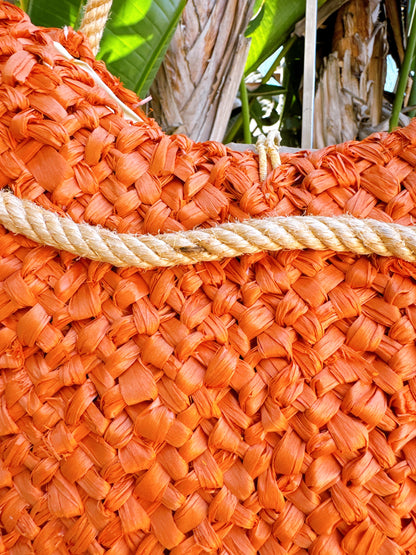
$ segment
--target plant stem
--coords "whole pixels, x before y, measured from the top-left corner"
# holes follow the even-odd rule
[[[408,107],[414,106],[416,103],[416,58],[414,55],[411,64],[411,70],[413,73],[413,80],[411,89],[408,102]],[[411,13],[415,6],[416,0],[409,0],[407,12],[408,17],[410,17]],[[416,109],[412,109],[407,111],[407,115],[412,118],[416,116]]]
[[[284,45],[282,49],[276,57],[270,67],[268,71],[262,79],[260,85],[266,84],[273,75],[277,66],[280,64],[281,60],[285,57],[292,46],[298,37],[292,36]],[[232,142],[234,138],[239,131],[243,122],[243,112],[241,112],[229,130],[227,134],[224,139],[225,144]],[[249,108],[251,106],[255,99],[256,98],[252,97],[249,102]]]
[[[241,127],[242,123],[242,113],[240,112],[236,118],[234,122],[227,133],[224,138],[224,144],[227,144],[232,142],[239,131]]]
[[[402,107],[404,95],[413,58],[416,44],[416,22],[415,18],[416,12],[416,2],[415,2],[412,9],[409,30],[408,41],[406,47],[405,56],[400,71],[399,80],[393,106],[389,129],[391,131],[398,126],[400,112]]]
[[[413,63],[413,73],[414,73],[412,86],[410,94],[408,103],[411,108],[412,106],[412,109],[407,111],[407,115],[411,118],[415,117],[416,113],[416,111],[414,107],[416,103],[416,84],[415,63]]]
[[[261,84],[266,84],[273,75],[277,67],[295,42],[297,38],[296,36],[292,36],[284,45],[282,49],[279,53],[274,61],[271,65],[268,71],[262,79]]]
[[[250,129],[250,111],[247,90],[245,82],[244,77],[243,77],[240,84],[240,97],[242,105],[243,127],[244,136],[244,140],[245,144],[251,144],[252,141]]]

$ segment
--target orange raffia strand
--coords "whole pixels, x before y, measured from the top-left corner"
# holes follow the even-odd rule
[[[416,265],[398,259],[311,250],[256,254],[214,262],[145,271],[132,268],[119,269],[35,243],[0,227],[0,547],[4,552],[97,553],[183,554],[226,551],[231,554],[346,554],[411,553],[415,551],[416,393]],[[351,215],[413,226],[416,207],[416,123],[390,134],[382,133],[312,153],[281,154],[281,164],[260,183],[256,154],[233,152],[220,143],[195,144],[185,136],[166,137],[138,108],[139,100],[96,62],[82,35],[70,31],[36,29],[17,7],[2,3],[0,7],[0,187],[9,186],[14,194],[64,216],[125,233],[154,233],[208,227],[227,221],[278,215]],[[129,108],[138,112],[143,121],[132,124],[124,118],[120,106],[95,85],[91,77],[54,48],[54,40],[88,64]]]

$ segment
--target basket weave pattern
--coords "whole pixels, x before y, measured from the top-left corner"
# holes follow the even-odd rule
[[[416,265],[396,259],[312,251],[266,253],[170,269],[119,269],[44,247],[0,227],[0,553],[21,554],[180,554],[343,555],[416,553]],[[139,101],[98,63],[78,33],[36,28],[16,7],[2,3],[0,9],[0,185],[46,208],[86,222],[122,232],[154,234],[261,216],[311,214],[338,216],[342,213],[411,225],[416,214],[416,123],[392,134],[381,134],[308,154],[282,155],[282,165],[260,184],[256,155],[231,151],[219,143],[196,144],[184,136],[165,136],[151,118],[132,125],[83,71],[55,51],[52,40],[58,40],[73,56],[85,59],[124,102],[135,110]]]

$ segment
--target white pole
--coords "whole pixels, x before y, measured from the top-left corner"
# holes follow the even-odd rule
[[[317,18],[318,4],[317,0],[306,0],[305,31],[304,61],[302,115],[302,130],[301,145],[303,149],[311,149],[313,146],[313,133],[314,111],[316,61],[316,46]]]

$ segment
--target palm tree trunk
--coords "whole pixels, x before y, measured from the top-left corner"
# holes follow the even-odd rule
[[[231,111],[242,76],[250,42],[243,35],[252,13],[254,0],[208,0],[204,2],[189,0],[183,13],[182,18],[151,90],[153,100],[151,105],[156,119],[167,133],[184,133],[195,141],[216,140],[221,141],[224,135]]]
[[[314,147],[319,148],[368,135],[381,122],[385,75],[387,42],[386,33],[386,24],[378,22],[381,0],[351,0],[339,10],[334,30],[332,52],[324,62],[317,89],[315,101],[315,130]]]

